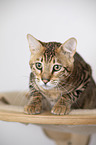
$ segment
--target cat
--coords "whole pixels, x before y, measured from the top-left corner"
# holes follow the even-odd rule
[[[73,109],[89,109],[96,108],[96,85],[92,77],[92,73],[91,68],[76,51],[77,41],[75,38],[71,38],[66,41],[62,44],[57,42],[50,42],[46,43],[36,39],[32,35],[28,34],[27,37],[31,54],[30,62],[29,62],[31,70],[29,86],[30,89],[28,97],[28,101],[27,105],[24,106],[24,112],[27,114],[37,114],[41,113],[44,109],[50,110],[52,114],[58,115],[62,115],[69,114],[72,108]]]

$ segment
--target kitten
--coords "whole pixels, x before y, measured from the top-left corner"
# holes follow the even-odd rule
[[[29,98],[28,104],[24,107],[24,109],[25,113],[30,114],[37,114],[41,113],[44,108],[51,110],[52,115],[53,114],[62,115],[68,114],[74,107],[74,109],[83,108],[87,108],[91,109],[96,107],[96,87],[95,83],[92,78],[90,66],[84,61],[78,53],[76,53],[76,48],[77,42],[75,38],[71,38],[69,39],[64,43],[63,44],[55,42],[51,42],[45,43],[38,40],[29,34],[28,33],[27,37],[31,54],[30,62],[29,63],[32,71],[30,75],[30,80],[29,87],[30,89],[28,98]]]

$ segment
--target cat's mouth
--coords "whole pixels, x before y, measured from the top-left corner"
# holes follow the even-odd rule
[[[49,83],[46,84],[42,83],[43,84],[38,84],[39,86],[45,90],[50,90],[54,88],[54,85],[52,85]]]
[[[45,84],[41,86],[43,89],[48,90],[52,89],[54,87],[47,85],[45,85]]]

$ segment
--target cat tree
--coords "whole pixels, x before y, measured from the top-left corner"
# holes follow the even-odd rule
[[[94,133],[96,133],[96,111],[95,109],[91,110],[72,110],[70,114],[69,115],[59,116],[50,114],[52,113],[47,112],[37,115],[28,115],[24,114],[24,107],[23,107],[27,100],[25,96],[26,92],[21,93],[19,92],[11,92],[7,93],[4,93],[0,94],[0,120],[7,121],[15,122],[28,123],[36,124],[40,125],[47,136],[55,141],[57,145],[88,145],[88,143],[90,139],[90,135]]]

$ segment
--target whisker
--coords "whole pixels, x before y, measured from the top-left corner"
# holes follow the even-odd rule
[[[65,88],[62,89],[65,89],[67,93],[63,93],[64,94],[69,94],[70,92]],[[73,97],[70,93],[71,98],[73,99]],[[72,104],[72,100],[70,98],[70,100]],[[62,96],[62,91],[61,90],[61,94]],[[69,100],[68,101],[69,103]]]
[[[18,91],[18,92],[16,92],[15,96],[11,99],[11,101],[13,105],[18,105],[18,106],[22,106],[23,104],[26,103],[25,94],[27,91],[26,90],[23,90],[23,91]],[[24,97],[23,96],[24,96]],[[24,98],[24,99],[23,98]]]
[[[75,75],[74,75],[71,73],[65,77],[65,79],[69,77],[73,78]],[[65,76],[65,74],[63,73],[57,77],[61,78],[59,77]]]

